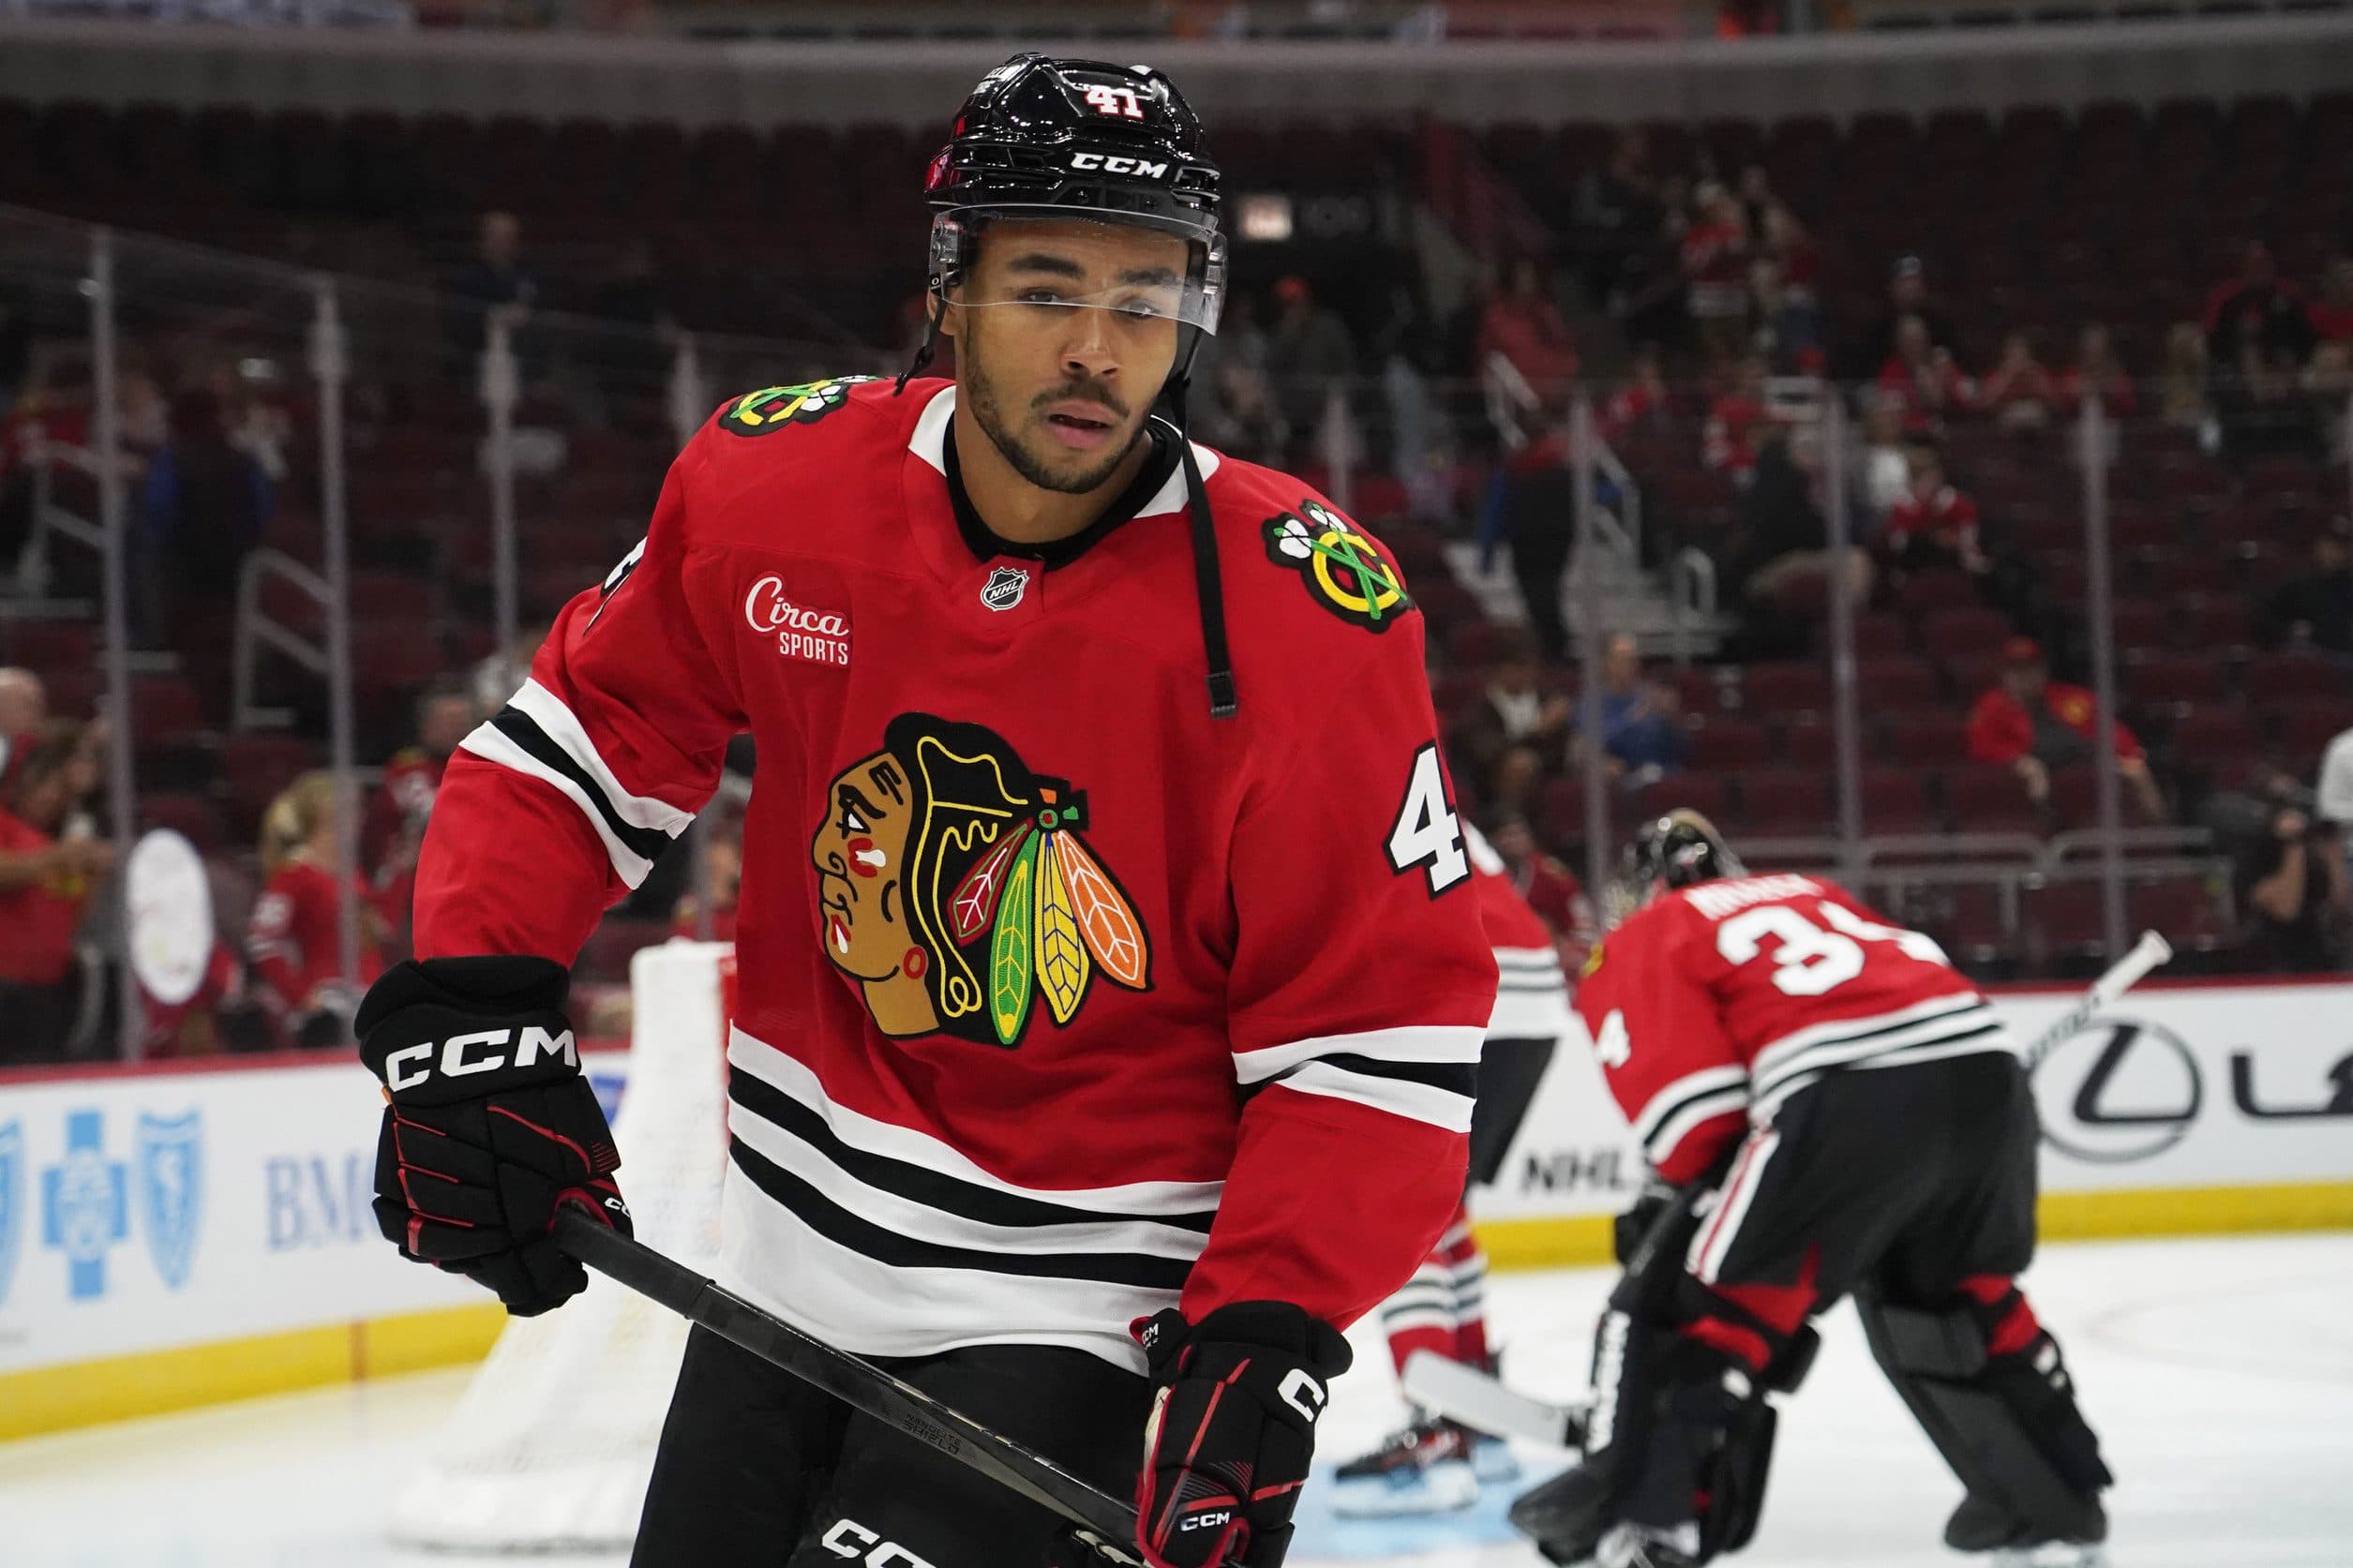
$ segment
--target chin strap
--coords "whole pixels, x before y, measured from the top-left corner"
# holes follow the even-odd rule
[[[895,380],[892,396],[902,396],[909,381],[929,366],[936,356],[941,310],[936,300],[926,305],[924,332],[910,362]]]
[[[1206,486],[1185,426],[1187,378],[1181,373],[1171,377],[1162,392],[1171,424],[1175,426],[1179,443],[1179,462],[1185,479],[1197,604],[1205,650],[1212,718],[1231,719],[1238,710],[1237,692],[1227,638],[1217,541]]]

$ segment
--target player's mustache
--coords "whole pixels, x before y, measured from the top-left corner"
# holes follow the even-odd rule
[[[1106,385],[1091,381],[1069,383],[1033,399],[1033,409],[1042,411],[1056,403],[1073,400],[1097,403],[1124,420],[1130,411],[1126,403]]]

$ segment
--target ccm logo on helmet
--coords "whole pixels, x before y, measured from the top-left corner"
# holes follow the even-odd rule
[[[1070,157],[1070,167],[1074,171],[1099,171],[1109,173],[1131,174],[1147,178],[1162,179],[1169,177],[1171,167],[1170,163],[1132,157],[1084,152],[1075,152]]]
[[[883,1540],[875,1532],[850,1519],[839,1519],[821,1538],[820,1545],[835,1555],[846,1559],[862,1560],[870,1568],[934,1568],[931,1563],[894,1543]]]
[[[433,1057],[439,1053],[439,1073],[444,1077],[457,1077],[497,1070],[509,1065],[508,1057],[497,1048],[505,1046],[517,1032],[504,1028],[456,1035],[442,1042],[424,1041],[390,1053],[385,1061],[386,1085],[397,1092],[427,1083],[434,1073]],[[527,1067],[541,1057],[557,1058],[577,1068],[578,1065],[574,1034],[569,1028],[555,1036],[536,1025],[524,1026],[511,1063],[516,1068]]]

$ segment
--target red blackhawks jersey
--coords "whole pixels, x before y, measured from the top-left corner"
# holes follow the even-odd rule
[[[1461,825],[1483,928],[1498,966],[1498,990],[1486,1032],[1489,1038],[1510,1039],[1556,1039],[1571,1032],[1568,986],[1550,928],[1515,886],[1507,864],[1476,828],[1466,823]]]
[[[1195,446],[1213,515],[1239,712],[1213,719],[1176,433],[1128,496],[1076,539],[1025,553],[994,538],[952,486],[953,386],[927,379],[907,388],[841,380],[752,394],[726,405],[673,465],[642,545],[560,615],[520,693],[466,742],[442,777],[419,869],[415,931],[420,956],[502,952],[568,958],[713,792],[729,738],[749,730],[758,760],[743,830],[721,1277],[728,1287],[852,1351],[914,1356],[981,1342],[1057,1343],[1139,1368],[1130,1321],[1175,1304],[1194,1317],[1232,1300],[1280,1298],[1344,1325],[1393,1291],[1426,1255],[1461,1198],[1475,1067],[1497,983],[1439,757],[1418,619],[1389,555],[1299,481]]]
[[[1836,884],[1810,875],[1775,874],[1708,882],[1660,896],[1611,931],[1591,955],[1575,996],[1609,1083],[1654,1168],[1670,1183],[1686,1183],[1705,1172],[1748,1121],[1767,1119],[1781,1102],[1832,1070],[1891,1066],[2012,1047],[2004,1026],[1971,983],[1955,971],[1932,938],[1888,924]]]

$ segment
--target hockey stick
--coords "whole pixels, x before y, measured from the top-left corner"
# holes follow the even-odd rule
[[[650,1247],[620,1234],[577,1202],[564,1205],[554,1221],[554,1240],[570,1256],[760,1358],[967,1466],[1072,1524],[1082,1542],[1110,1562],[1141,1567],[1130,1546],[1138,1533],[1135,1510],[1049,1460],[867,1362],[798,1330]]]
[[[1424,1350],[1410,1357],[1400,1379],[1407,1398],[1446,1418],[1494,1436],[1521,1439],[1570,1451],[1583,1447],[1589,1405],[1585,1399],[1557,1404],[1516,1392],[1485,1371]],[[2029,1074],[2087,1023],[2171,957],[2171,948],[2159,933],[2146,930],[2135,947],[2099,977],[2073,1008],[2053,1023],[2018,1054]]]

